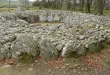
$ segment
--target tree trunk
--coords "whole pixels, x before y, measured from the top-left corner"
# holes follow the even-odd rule
[[[76,0],[73,0],[73,9],[76,9]]]
[[[48,7],[46,5],[46,1],[44,0],[42,0],[41,3],[41,8],[44,7]]]
[[[105,5],[105,0],[96,0],[97,8],[97,14],[99,15],[103,15],[104,3]]]
[[[63,8],[63,10],[67,10],[68,9],[68,5],[70,1],[71,0],[63,0],[62,10]]]
[[[84,4],[84,0],[80,0],[80,5],[79,3],[80,9],[82,12],[83,10]]]
[[[90,9],[92,2],[92,0],[86,0],[85,12],[88,13],[92,12],[90,10]]]
[[[57,9],[61,9],[62,5],[62,0],[56,0],[56,7]]]
[[[23,8],[29,9],[29,0],[19,0],[20,4],[20,6],[25,7]]]
[[[10,12],[10,6],[11,0],[9,0],[9,7],[8,11]]]

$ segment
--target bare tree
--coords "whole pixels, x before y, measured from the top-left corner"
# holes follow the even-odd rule
[[[92,0],[86,0],[85,7],[85,11],[86,13],[90,13],[91,11],[90,10],[92,2]]]
[[[26,7],[24,8],[29,9],[29,0],[19,0],[21,6]]]
[[[9,7],[8,11],[10,12],[10,6],[11,0],[7,1],[9,2]]]
[[[67,10],[68,8],[68,7],[70,0],[63,0],[62,10],[63,8],[63,10]]]
[[[75,9],[76,7],[76,0],[73,0],[73,3],[72,8]]]
[[[103,11],[105,3],[105,0],[96,0],[96,4],[97,14],[99,15],[103,15]]]
[[[79,6],[80,10],[82,11],[84,7],[84,0],[78,0],[80,1]]]

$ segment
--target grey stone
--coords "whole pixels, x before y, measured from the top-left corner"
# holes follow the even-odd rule
[[[76,52],[78,55],[84,55],[87,51],[84,45],[84,44],[79,43],[76,48],[77,49]]]
[[[63,44],[60,44],[56,46],[56,47],[58,51],[62,51],[62,50],[64,46]]]
[[[52,22],[53,21],[53,17],[54,16],[50,15],[48,17],[48,22]]]
[[[25,27],[29,26],[29,23],[24,20],[19,19],[18,18],[17,23],[19,23],[20,26]]]
[[[42,37],[42,38],[39,45],[40,47],[40,56],[44,59],[46,60],[55,59],[58,57],[58,52],[56,48],[54,46],[50,40],[45,37]]]
[[[74,47],[75,47],[74,44],[74,42],[73,41],[69,41],[63,48],[61,56],[63,57],[67,57],[74,51],[76,51]]]
[[[1,44],[0,45],[0,60],[6,59],[10,58],[10,52],[9,54],[8,50],[6,50],[4,46]]]
[[[14,42],[12,41],[16,40],[17,36],[10,34],[8,35],[3,35],[5,36],[1,39],[3,40],[0,40],[0,43],[3,44],[10,42]]]
[[[41,22],[45,22],[48,21],[48,16],[45,14],[43,14],[39,16]]]
[[[90,53],[94,53],[102,51],[101,50],[101,49],[98,42],[96,41],[91,41],[88,45],[88,50]]]
[[[85,36],[83,35],[79,35],[79,39],[82,40],[86,39],[85,38]]]
[[[34,41],[33,38],[32,38],[29,36],[23,35],[25,36],[21,36],[19,37],[12,43],[11,48],[12,58],[15,59],[19,59],[19,55],[20,57],[22,53],[26,53],[33,56],[34,57],[38,57],[39,56],[39,52],[38,41]]]
[[[45,48],[44,51],[47,51],[46,47],[48,48],[50,53],[51,54],[53,53],[50,50],[53,49],[58,51],[62,51],[62,57],[64,54],[64,57],[69,55],[72,53],[74,56],[74,51],[77,55],[84,54],[85,51],[86,53],[85,46],[88,50],[86,51],[93,52],[98,52],[105,47],[105,41],[107,44],[110,40],[109,38],[110,34],[110,29],[107,29],[109,28],[108,25],[110,25],[110,19],[109,17],[93,15],[84,13],[72,12],[68,11],[50,10],[39,10],[35,11],[29,10],[31,11],[19,12],[1,13],[0,16],[0,44],[1,44],[6,47],[6,52],[9,52],[7,51],[10,47],[9,48],[8,43],[12,43],[12,47],[14,44],[17,46],[15,42],[18,38],[24,35],[32,36],[34,39],[35,40],[41,40],[41,36],[43,35],[47,35],[48,36],[44,38],[49,38],[49,42],[48,39],[46,42],[46,46]],[[22,39],[21,37],[21,39],[19,44],[24,45],[26,44],[26,48],[23,47],[19,45],[20,49],[16,49],[19,51],[14,50],[16,51],[18,55],[22,53],[22,47],[25,53],[26,52],[25,49],[30,49],[30,45],[27,44],[30,40],[24,38]],[[36,21],[41,22],[63,22],[59,25],[55,25],[51,23],[49,24],[46,23],[45,25],[33,23],[34,24],[28,24]],[[53,58],[57,56],[58,55],[54,53],[55,55],[49,55],[47,56]],[[74,41],[76,42],[72,41],[74,43],[69,43],[67,42],[71,40],[76,40]],[[23,40],[25,39],[26,43],[21,41]],[[64,41],[64,44],[62,44],[62,41]],[[27,50],[27,51],[31,54],[29,50]],[[104,28],[107,26],[108,28]],[[51,47],[53,48],[49,48],[49,46]],[[48,43],[50,44],[48,45],[47,45]],[[78,36],[78,40],[77,38]],[[46,53],[48,54],[48,52]],[[13,53],[13,50],[12,51]],[[43,57],[43,54],[42,55]]]
[[[6,52],[2,44],[0,44],[0,60],[3,60],[5,57]]]
[[[55,14],[54,18],[54,22],[59,22],[60,20],[59,16],[56,14]]]

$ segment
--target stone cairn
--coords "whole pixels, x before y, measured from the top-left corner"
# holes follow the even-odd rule
[[[99,52],[108,44],[110,44],[110,29],[108,28],[110,25],[110,17],[99,16],[90,14],[74,12],[69,11],[65,11],[61,10],[62,11],[56,10],[40,10],[36,11],[26,11],[10,13],[1,13],[0,16],[0,60],[11,58],[15,60],[23,59],[24,58],[29,56],[29,58],[36,58],[39,56],[46,60],[53,59],[57,59],[59,55],[63,57],[68,57],[71,55],[75,55],[73,54],[80,56],[80,55],[84,55],[89,52],[90,53],[94,53]],[[35,23],[47,22],[52,24],[53,23],[60,23],[57,25],[39,25]],[[37,25],[32,24],[34,23]]]

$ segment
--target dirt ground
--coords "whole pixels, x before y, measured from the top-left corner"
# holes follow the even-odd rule
[[[66,69],[60,69],[48,66],[47,66],[42,62],[43,63],[39,63],[36,65],[37,64],[32,65],[28,66],[30,65],[26,66],[13,66],[15,65],[12,66],[8,65],[4,65],[0,67],[0,75],[110,75],[110,71],[108,70],[100,71],[98,72],[92,71],[88,69],[85,70],[80,68],[76,70],[77,69],[70,69],[72,68]]]
[[[61,65],[62,61],[56,63],[59,65],[55,65],[57,64],[53,62],[57,62],[55,61],[49,62],[51,61],[47,62],[43,61],[44,60],[39,60],[39,63],[37,60],[34,64],[28,65],[18,65],[20,64],[12,65],[4,64],[0,65],[0,75],[110,75],[110,70],[108,69],[98,70],[94,71],[96,70],[91,70],[87,65],[83,63],[84,64],[76,67],[78,68],[67,67],[69,64],[68,65],[67,63],[65,68],[65,65]],[[53,65],[55,66],[52,66]],[[59,67],[60,66],[62,67]]]
[[[75,59],[71,58],[67,59],[64,59],[60,57],[56,60],[44,61],[40,56],[38,59],[37,58],[33,64],[21,65],[17,63],[15,63],[11,60],[2,61],[2,63],[0,60],[0,75],[110,75],[110,69],[104,67],[103,63],[102,65],[103,58],[104,60],[109,50],[110,53],[110,46],[107,46],[107,48],[105,48],[102,52],[94,54],[88,54],[84,57],[79,60],[80,59]]]

